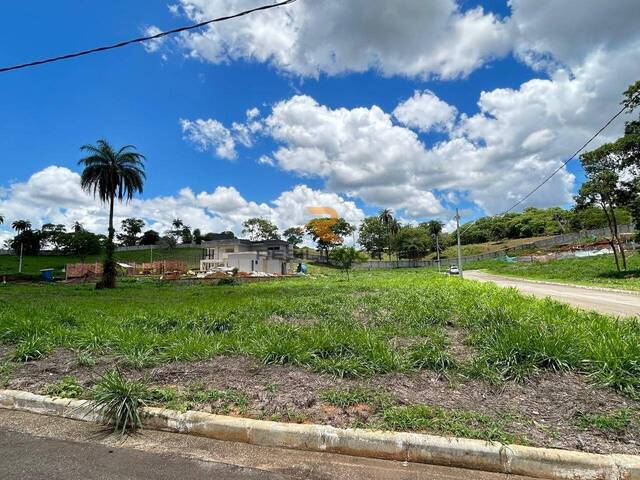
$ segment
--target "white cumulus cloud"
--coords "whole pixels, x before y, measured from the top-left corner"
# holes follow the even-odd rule
[[[360,72],[373,69],[387,75],[453,78],[466,75],[492,58],[506,54],[509,49],[509,31],[504,21],[478,7],[463,12],[454,0],[394,0],[352,0],[346,1],[315,0],[301,1],[286,7],[266,11],[206,27],[202,32],[191,32],[180,36],[179,43],[191,57],[217,63],[240,60],[270,63],[280,70],[304,76],[318,76],[321,72],[331,75],[349,72]],[[197,22],[241,11],[261,4],[260,0],[181,0],[174,12],[179,12],[192,21]]]
[[[432,91],[426,90],[424,91],[416,91],[412,97],[402,102],[394,109],[393,114],[397,120],[408,127],[417,129],[422,132],[426,132],[430,130],[439,130],[441,131],[451,129],[458,113],[456,108],[441,100]]]

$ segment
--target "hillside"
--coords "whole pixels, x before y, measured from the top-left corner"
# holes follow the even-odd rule
[[[549,238],[549,236],[540,236],[536,237],[533,237],[517,239],[510,239],[463,245],[461,247],[461,252],[463,256],[474,255],[502,250],[529,243],[539,240]],[[453,245],[446,248],[441,255],[442,258],[455,258],[457,255],[457,245]],[[435,254],[429,257],[435,258]]]

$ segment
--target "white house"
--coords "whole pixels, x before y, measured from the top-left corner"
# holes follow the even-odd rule
[[[203,242],[203,253],[199,268],[204,271],[210,270],[220,267],[236,268],[242,272],[260,272],[278,274],[286,274],[290,269],[290,265],[293,260],[293,246],[284,240],[276,240],[254,241],[234,238],[232,239],[223,239]]]

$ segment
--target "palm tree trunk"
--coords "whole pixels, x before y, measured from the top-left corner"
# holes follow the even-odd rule
[[[109,214],[109,218],[108,237],[106,247],[106,257],[104,265],[103,278],[101,288],[115,288],[116,284],[116,270],[114,258],[114,253],[115,249],[114,242],[114,237],[115,231],[113,226],[114,204],[114,195],[111,195],[110,199]]]

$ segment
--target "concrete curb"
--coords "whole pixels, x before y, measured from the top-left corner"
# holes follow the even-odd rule
[[[341,429],[324,425],[291,424],[224,416],[192,411],[183,413],[159,408],[145,408],[143,412],[145,428],[197,435],[210,438],[273,447],[279,447],[320,452],[328,452],[362,457],[422,463],[520,475],[547,479],[640,480],[640,456],[622,455],[603,455],[561,450],[497,444],[476,440],[443,437],[413,433],[372,431],[357,429]],[[100,416],[88,401],[54,398],[15,390],[0,390],[0,408],[23,411],[92,422],[100,421]]]

